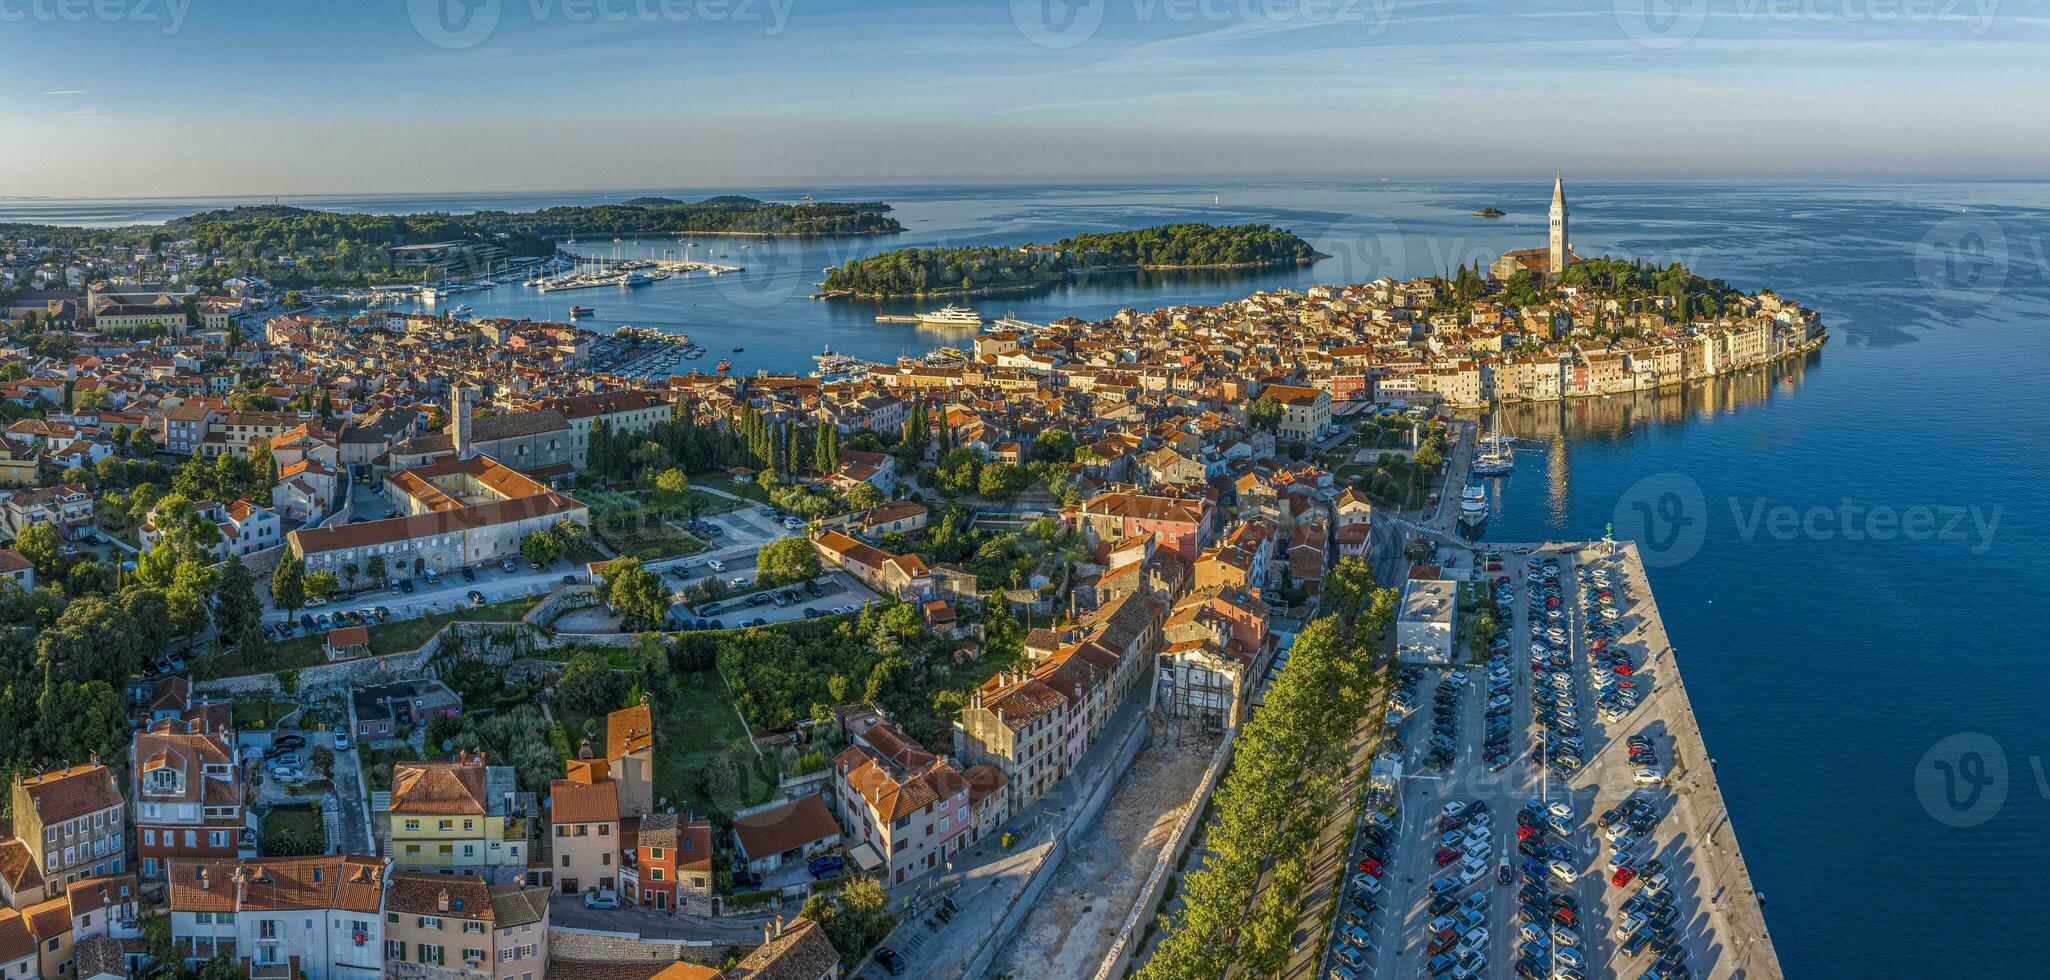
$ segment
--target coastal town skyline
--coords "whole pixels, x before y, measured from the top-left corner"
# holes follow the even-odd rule
[[[2039,325],[2050,291],[2050,131],[2030,95],[2049,81],[2050,0],[649,0],[0,0],[0,566],[0,978],[7,980],[1747,980],[2028,974],[2041,964],[2042,720],[2050,684],[2033,646],[1982,619],[2050,592],[2050,354]]]

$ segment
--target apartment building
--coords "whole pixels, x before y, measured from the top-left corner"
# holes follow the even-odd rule
[[[968,781],[952,762],[928,752],[892,722],[882,721],[849,736],[851,744],[835,758],[835,783],[841,820],[855,865],[878,874],[888,885],[899,885],[930,872],[972,840]]]
[[[1321,439],[1329,433],[1331,418],[1331,396],[1328,391],[1317,388],[1277,384],[1267,386],[1260,394],[1275,398],[1283,407],[1283,414],[1276,424],[1276,433],[1279,437],[1296,441],[1311,442]]]
[[[395,765],[387,814],[387,855],[398,868],[484,875],[495,880],[517,876],[525,871],[529,852],[527,817],[519,811],[514,770],[504,766],[487,766],[483,755],[460,754],[451,762],[402,762]]]
[[[173,858],[167,868],[167,897],[172,945],[187,964],[223,955],[241,961],[252,976],[287,976],[309,980],[374,980],[384,975],[384,889],[390,870],[389,860],[362,856],[332,855],[311,857],[250,859],[243,862]]]
[[[17,776],[12,787],[12,816],[15,833],[44,880],[48,895],[60,895],[72,883],[84,878],[118,875],[126,868],[125,803],[116,785],[113,772],[105,766],[93,762],[27,777]]]
[[[481,877],[400,871],[392,874],[384,895],[382,947],[387,977],[393,980],[448,980],[465,977],[529,980],[545,976],[548,958],[549,897],[546,888],[517,885],[492,886]]]
[[[134,820],[138,871],[144,880],[160,880],[171,858],[226,860],[238,856],[244,825],[242,788],[234,751],[233,729],[211,731],[203,720],[162,719],[135,736],[133,743]]]

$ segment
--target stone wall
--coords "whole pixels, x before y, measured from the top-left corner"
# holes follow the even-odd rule
[[[423,676],[430,664],[445,655],[504,665],[533,658],[536,653],[576,647],[631,647],[637,642],[632,634],[556,634],[544,626],[564,613],[598,603],[593,585],[580,584],[562,587],[541,600],[518,622],[450,622],[415,650],[304,667],[299,674],[299,693],[310,700],[345,694],[350,687],[388,683]],[[274,695],[284,693],[275,674],[267,673],[215,679],[194,684],[195,692],[240,695]],[[560,665],[542,658],[539,669]]]
[[[993,930],[985,936],[970,960],[966,976],[982,976],[987,974],[997,955],[1039,900],[1053,879],[1075,835],[1086,832],[1109,799],[1132,761],[1144,745],[1150,731],[1149,720],[1142,713],[1132,724],[1085,798],[1053,833],[1052,844],[1038,864],[1032,868],[1027,884],[1015,894]]]
[[[1120,925],[1119,931],[1095,975],[1098,980],[1108,980],[1122,976],[1141,946],[1140,935],[1146,923],[1153,921],[1154,912],[1168,883],[1176,874],[1182,856],[1202,832],[1201,819],[1219,779],[1228,766],[1238,728],[1229,731],[1215,752],[1189,808],[1185,811],[1155,863],[1144,886]]]

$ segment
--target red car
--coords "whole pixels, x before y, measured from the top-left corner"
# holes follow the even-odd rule
[[[1435,864],[1442,866],[1446,865],[1459,858],[1461,851],[1450,847],[1442,847],[1434,857]]]
[[[1628,884],[1635,876],[1636,872],[1632,868],[1625,866],[1617,869],[1611,876],[1610,883],[1614,886],[1620,887]]]
[[[1457,943],[1459,937],[1457,933],[1451,930],[1446,930],[1434,936],[1427,948],[1427,953],[1434,956],[1447,950]]]
[[[1547,597],[1546,604],[1548,607],[1552,606],[1556,606],[1560,604],[1560,599],[1555,596]]]
[[[1527,840],[1536,832],[1536,828],[1527,824],[1520,824],[1517,830],[1517,835],[1519,840]]]
[[[1630,689],[1636,686],[1635,682],[1632,680],[1622,680],[1616,682],[1616,686],[1620,688]]]
[[[1598,650],[1603,649],[1607,644],[1607,640],[1598,638],[1590,641],[1590,650]]]
[[[1358,863],[1358,870],[1362,872],[1377,878],[1382,874],[1382,867],[1379,862],[1371,858],[1363,858]]]
[[[1631,665],[1627,663],[1618,663],[1613,666],[1613,671],[1619,675],[1628,676],[1632,675],[1633,669]]]

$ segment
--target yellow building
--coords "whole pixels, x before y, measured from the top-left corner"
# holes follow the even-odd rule
[[[481,755],[464,755],[451,762],[405,762],[394,765],[388,815],[388,855],[398,868],[479,874],[494,880],[524,871],[530,853],[527,818],[514,811],[515,777],[511,767],[488,767]]]

